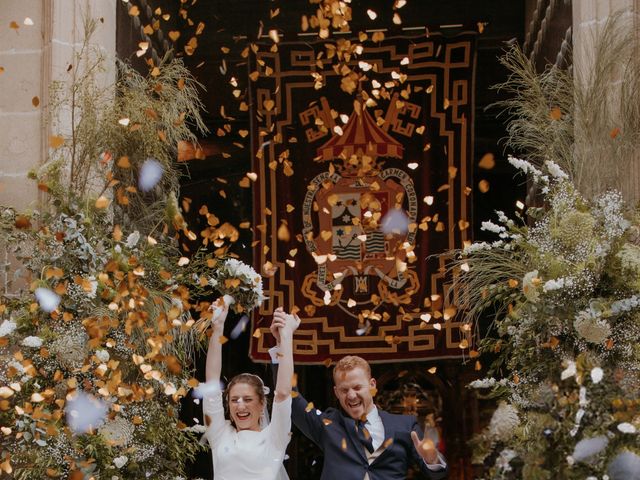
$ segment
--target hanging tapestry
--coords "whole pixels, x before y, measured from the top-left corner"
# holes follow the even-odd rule
[[[463,328],[454,307],[455,299],[446,259],[437,255],[462,246],[470,235],[471,205],[475,45],[475,34],[466,33],[451,37],[433,34],[419,37],[391,37],[366,47],[359,55],[345,56],[347,38],[333,42],[280,42],[275,49],[259,48],[250,67],[250,99],[252,126],[254,209],[254,258],[256,269],[263,272],[266,302],[254,316],[250,356],[257,361],[268,361],[268,349],[274,341],[267,331],[274,309],[297,310],[302,322],[295,336],[294,354],[298,363],[327,363],[349,354],[357,354],[372,362],[403,361],[450,358],[470,353],[471,332]],[[349,69],[366,73],[364,78],[349,74]]]

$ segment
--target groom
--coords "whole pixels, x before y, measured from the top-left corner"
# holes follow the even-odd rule
[[[423,438],[423,433],[414,416],[390,414],[376,407],[373,400],[377,381],[371,377],[370,365],[359,356],[346,356],[335,365],[333,373],[334,392],[343,410],[330,408],[323,412],[315,409],[299,394],[292,400],[292,420],[305,436],[315,443],[325,454],[321,480],[386,480],[405,479],[410,463],[415,462],[428,480],[439,480],[447,477],[448,469],[444,459],[430,439]],[[274,318],[270,329],[279,346],[279,319]],[[270,350],[273,363],[277,363],[278,345]]]

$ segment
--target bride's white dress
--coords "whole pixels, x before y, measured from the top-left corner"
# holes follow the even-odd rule
[[[273,403],[271,418],[270,424],[258,432],[249,430],[237,431],[224,416],[224,411],[221,391],[205,396],[203,400],[203,413],[208,416],[211,423],[207,429],[205,436],[211,446],[214,470],[214,480],[274,480],[282,478],[283,470],[282,464],[287,446],[290,440],[291,422],[291,397],[284,401]]]

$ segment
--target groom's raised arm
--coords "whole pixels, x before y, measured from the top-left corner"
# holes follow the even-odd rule
[[[301,394],[295,385],[292,392],[292,420],[295,426],[308,438],[315,443],[318,447],[323,448],[322,439],[325,427],[322,416],[316,408],[309,408],[309,404]],[[271,331],[276,339],[277,343],[276,347],[271,348],[269,352],[272,362],[272,367],[274,378],[277,376],[279,359],[279,337],[277,329],[271,328]]]

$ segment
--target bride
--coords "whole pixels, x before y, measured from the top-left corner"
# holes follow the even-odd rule
[[[246,373],[239,374],[231,379],[224,393],[228,406],[229,420],[224,419],[223,393],[218,387],[203,396],[203,410],[207,429],[205,436],[211,446],[214,470],[214,480],[282,480],[288,478],[282,462],[290,439],[291,421],[291,396],[293,372],[293,359],[292,348],[293,334],[301,320],[279,308],[274,311],[274,321],[280,335],[281,355],[272,408],[272,421],[268,420],[266,397],[268,390],[258,376]],[[219,298],[213,306],[213,329],[208,348],[206,363],[206,380],[208,384],[218,386],[220,382],[222,355],[222,341],[224,323],[228,313],[228,305]]]

